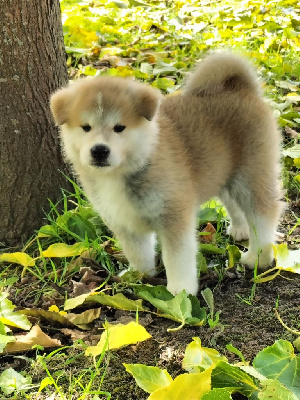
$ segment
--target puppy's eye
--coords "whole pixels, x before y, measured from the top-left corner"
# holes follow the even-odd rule
[[[88,132],[92,129],[90,125],[86,124],[87,125],[83,125],[82,128],[85,132]]]
[[[115,131],[113,132],[120,133],[125,130],[126,126],[120,124],[116,124],[113,129]]]

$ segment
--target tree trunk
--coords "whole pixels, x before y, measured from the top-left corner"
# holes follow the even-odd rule
[[[58,142],[58,135],[49,110],[49,95],[67,82],[67,76],[59,0],[0,0],[0,165],[0,241],[2,245],[13,245],[20,244],[29,238],[43,223],[45,211],[49,210],[48,198],[55,202],[61,198],[61,187],[69,187],[59,169],[65,171]]]

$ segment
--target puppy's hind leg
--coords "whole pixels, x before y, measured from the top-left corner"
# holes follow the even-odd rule
[[[156,238],[154,233],[134,233],[126,230],[122,230],[117,233],[117,237],[120,241],[122,247],[124,251],[125,255],[129,262],[129,264],[132,269],[151,276],[155,275],[155,248]]]
[[[272,262],[274,257],[273,254],[273,249],[272,245],[275,241],[276,229],[280,213],[279,211],[279,207],[275,204],[269,207],[272,208],[263,213],[261,213],[250,211],[246,212],[250,232],[249,247],[248,251],[242,255],[241,262],[251,268],[254,268],[256,262],[258,262],[258,267],[261,269],[266,269]]]
[[[196,262],[197,247],[195,221],[182,230],[178,229],[165,229],[161,230],[160,235],[162,250],[162,256],[167,276],[167,287],[170,292],[175,295],[184,289],[190,294],[196,295],[198,290],[198,282]]]
[[[238,204],[235,200],[229,193],[227,190],[223,190],[219,197],[225,206],[230,218],[230,223],[227,229],[227,234],[233,237],[234,241],[240,241],[249,239],[249,229],[247,221],[244,213]]]
[[[247,252],[242,255],[241,262],[253,269],[257,261],[259,269],[266,269],[274,259],[272,246],[276,238],[276,230],[281,211],[281,204],[279,200],[280,192],[278,184],[273,181],[273,185],[264,182],[263,190],[256,190],[252,185],[252,191],[248,198],[243,200],[245,214],[249,228],[249,248]]]

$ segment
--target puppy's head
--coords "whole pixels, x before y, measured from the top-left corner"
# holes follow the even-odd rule
[[[145,163],[156,141],[157,129],[154,117],[160,102],[161,95],[159,91],[146,85],[130,80],[113,77],[101,77],[92,79],[82,79],[60,90],[52,95],[50,105],[56,124],[61,127],[61,136],[66,156],[73,164],[90,167],[107,171],[119,167],[130,168],[139,167]]]

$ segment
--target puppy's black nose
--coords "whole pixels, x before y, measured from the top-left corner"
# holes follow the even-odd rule
[[[93,160],[93,164],[97,166],[104,166],[108,165],[108,157],[110,153],[110,149],[106,146],[104,145],[96,145],[92,147],[91,151],[91,155]]]

